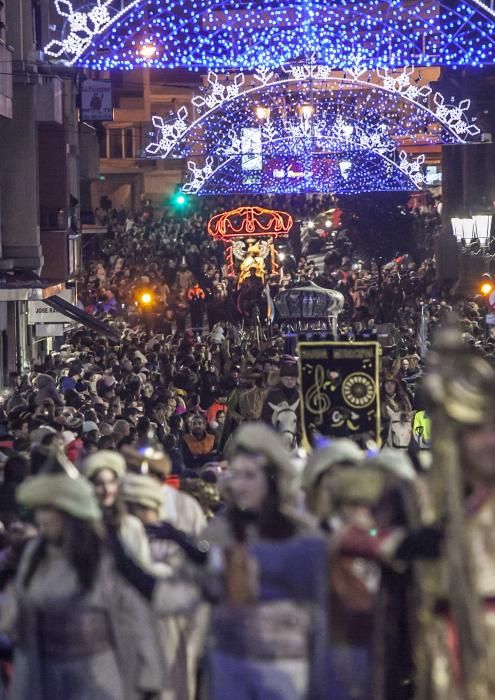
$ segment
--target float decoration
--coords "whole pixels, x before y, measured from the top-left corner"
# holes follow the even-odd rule
[[[269,257],[270,271],[273,275],[279,272],[277,252],[273,241],[281,237],[287,237],[293,224],[293,218],[289,213],[260,207],[244,206],[215,215],[208,221],[207,230],[209,235],[216,240],[222,240],[226,246],[226,256],[229,276],[235,276],[235,261],[239,262],[239,286],[249,277],[251,268],[256,269],[256,276],[265,281],[268,273],[266,261]]]

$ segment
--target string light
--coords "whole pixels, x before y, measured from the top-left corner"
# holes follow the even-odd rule
[[[286,87],[299,105],[304,103],[304,95],[312,94],[311,114],[308,119],[298,120],[294,128],[299,131],[306,129],[307,136],[312,132],[313,115],[330,110],[343,116],[341,139],[348,140],[353,138],[354,122],[359,122],[364,130],[379,141],[381,132],[386,132],[395,143],[407,145],[416,142],[432,144],[443,143],[462,143],[479,135],[480,129],[469,117],[470,101],[466,99],[457,104],[453,100],[449,103],[441,93],[433,91],[429,85],[418,86],[415,82],[413,69],[409,66],[395,73],[379,68],[373,75],[373,82],[368,82],[358,68],[346,78],[325,66],[314,66],[303,63],[281,67],[278,73],[261,67],[252,76],[239,73],[227,80],[213,72],[208,73],[207,89],[192,98],[192,109],[183,105],[172,119],[156,115],[151,119],[157,131],[157,138],[145,147],[145,156],[165,158],[179,155],[181,145],[188,141],[187,153],[195,152],[195,143],[202,144],[205,138],[221,144],[230,131],[228,125],[235,131],[240,144],[239,125],[259,127],[262,120],[265,133],[269,137],[275,120],[285,109],[280,107],[280,95]],[[247,109],[253,110],[252,104],[257,105],[249,121]],[[199,115],[194,119],[189,119],[189,112]]]
[[[328,67],[300,63],[280,67],[278,72],[261,67],[252,75],[238,73],[227,78],[210,71],[207,80],[207,88],[192,98],[196,119],[190,119],[188,107],[184,106],[170,119],[155,114],[152,121],[158,135],[145,149],[145,156],[155,158],[188,157],[188,178],[182,191],[196,194],[294,192],[328,191],[340,194],[382,190],[408,190],[423,187],[425,155],[410,157],[404,147],[414,145],[428,145],[445,142],[460,143],[479,134],[479,128],[468,119],[469,100],[448,103],[444,96],[427,85],[417,86],[413,67],[405,67],[398,72],[380,68],[373,72],[373,81],[363,80],[369,73],[356,68],[346,77],[334,73]]]
[[[47,55],[77,65],[99,70],[120,69],[129,70],[136,66],[149,65],[156,68],[183,67],[199,69],[206,67],[223,71],[227,68],[253,69],[259,66],[274,69],[282,63],[317,51],[320,63],[350,71],[358,63],[368,68],[385,67],[396,68],[408,64],[427,66],[481,66],[495,63],[495,13],[488,3],[478,0],[432,3],[428,0],[404,4],[391,0],[357,0],[351,4],[340,0],[332,6],[322,0],[292,0],[282,5],[259,0],[214,2],[210,0],[128,0],[93,0],[89,5],[81,0],[77,5],[67,0],[55,0],[55,7],[64,24],[57,30],[57,37],[44,48]],[[150,33],[152,44],[161,50],[144,57],[136,49],[139,36]]]
[[[242,156],[233,156],[215,165],[212,157],[208,157],[203,168],[193,161],[188,161],[189,179],[183,186],[183,191],[196,195],[241,194],[288,194],[317,192],[343,195],[382,191],[409,191],[421,188],[424,183],[422,170],[424,155],[411,159],[403,152],[394,159],[368,151],[353,151],[352,153],[326,154],[309,153],[304,156],[291,155],[265,156],[262,169],[254,172],[245,172],[242,167]],[[343,161],[350,164],[343,176],[340,165]]]
[[[241,237],[269,237],[273,238],[286,237],[293,225],[293,218],[289,213],[260,207],[244,206],[215,215],[208,221],[207,230],[209,235],[216,239],[228,241]]]

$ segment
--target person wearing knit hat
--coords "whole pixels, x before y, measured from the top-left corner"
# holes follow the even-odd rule
[[[92,480],[98,470],[107,469],[113,472],[117,479],[121,479],[125,473],[126,467],[126,463],[124,457],[117,452],[109,450],[99,450],[99,451],[89,456],[84,463],[84,474],[88,480]]]
[[[125,473],[126,463],[123,455],[111,450],[100,450],[86,458],[83,467],[83,472],[93,486],[95,495],[102,510],[104,524],[111,529],[116,529],[127,551],[139,564],[145,568],[149,567],[151,559],[148,541],[143,527],[139,519],[127,512],[119,492],[119,487],[121,480]]]
[[[212,615],[213,650],[210,655],[210,666],[212,670],[212,696],[217,700],[226,700],[237,696],[287,698],[298,700],[308,697],[310,679],[315,697],[324,691],[317,661],[322,651],[323,639],[313,624],[316,614],[324,618],[327,551],[325,542],[302,515],[297,514],[294,508],[294,474],[288,452],[282,440],[272,429],[261,423],[246,423],[234,434],[227,451],[229,465],[227,474],[230,496],[225,510],[210,521],[204,537],[209,541],[212,560],[223,563],[218,573],[224,583],[226,594]]]
[[[54,509],[78,519],[96,522],[101,519],[101,513],[89,481],[79,475],[75,465],[70,465],[72,469],[69,473],[63,469],[57,473],[46,473],[42,472],[37,476],[27,480],[18,487],[16,497],[20,505],[28,509],[45,508]]]
[[[83,698],[98,700],[130,700],[140,695],[159,693],[162,687],[161,656],[157,650],[151,615],[143,599],[129,587],[116,571],[102,539],[101,514],[90,484],[64,456],[51,451],[42,472],[19,486],[17,495],[20,505],[33,511],[40,535],[25,546],[19,568],[16,586],[4,595],[3,606],[11,612],[16,630],[16,643],[13,674],[9,695],[13,700],[79,700]]]

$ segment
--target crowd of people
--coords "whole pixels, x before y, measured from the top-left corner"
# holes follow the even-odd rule
[[[3,525],[0,557],[1,693],[13,700],[293,700],[461,700],[468,671],[450,634],[450,599],[438,575],[429,575],[439,588],[432,594],[419,567],[441,567],[445,534],[439,514],[438,480],[427,483],[437,467],[428,460],[432,437],[432,396],[450,396],[450,382],[438,379],[436,395],[425,380],[425,357],[434,327],[448,328],[448,316],[455,307],[461,320],[453,356],[466,373],[466,382],[449,404],[458,409],[449,419],[466,424],[458,435],[472,537],[478,542],[474,587],[485,598],[495,595],[484,575],[489,570],[494,462],[492,340],[484,334],[481,300],[462,300],[437,284],[431,250],[421,260],[397,253],[387,262],[365,258],[344,230],[331,235],[316,261],[288,248],[280,273],[266,282],[271,292],[310,281],[342,292],[345,304],[338,323],[338,340],[378,340],[382,346],[380,395],[383,428],[373,441],[327,440],[315,434],[312,454],[302,449],[297,363],[274,318],[255,333],[243,311],[235,278],[228,276],[223,245],[204,235],[208,216],[227,205],[220,197],[181,213],[157,218],[148,202],[136,217],[123,212],[97,212],[109,234],[93,247],[78,289],[83,308],[107,324],[103,336],[80,326],[68,330],[58,350],[38,359],[4,399],[0,414],[0,521]],[[275,208],[288,209],[299,223],[314,219],[331,204],[318,197],[271,201]],[[279,406],[291,408],[295,422],[290,430],[280,429]],[[473,672],[476,682],[491,683],[488,662],[485,675]]]

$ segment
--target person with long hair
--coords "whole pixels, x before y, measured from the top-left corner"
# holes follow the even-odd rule
[[[162,663],[150,612],[145,602],[117,572],[104,540],[100,511],[91,487],[72,464],[57,456],[47,470],[19,486],[17,497],[22,507],[32,510],[40,533],[26,548],[21,561],[14,590],[2,606],[3,628],[10,619],[15,635],[14,676],[9,695],[10,700],[140,700],[159,692],[162,686]]]
[[[222,585],[219,604],[213,609],[209,663],[211,681],[210,696],[216,700],[255,700],[259,697],[274,700],[298,700],[321,697],[322,680],[320,662],[324,648],[326,571],[327,561],[325,541],[293,507],[293,470],[288,451],[278,435],[264,424],[246,423],[234,434],[228,449],[229,465],[227,486],[229,497],[225,511],[210,522],[205,534],[210,546],[210,566]]]
[[[151,557],[148,540],[143,526],[139,519],[128,513],[119,491],[119,484],[126,471],[126,463],[124,457],[115,451],[107,450],[100,450],[87,458],[84,463],[84,474],[93,486],[95,495],[102,513],[104,526],[107,530],[116,531],[128,553],[143,567],[149,568],[151,563]]]
[[[401,382],[392,373],[386,373],[383,378],[381,388],[381,406],[382,428],[382,437],[385,444],[389,447],[407,449],[411,440],[412,434],[412,410],[411,403],[406,390]]]

